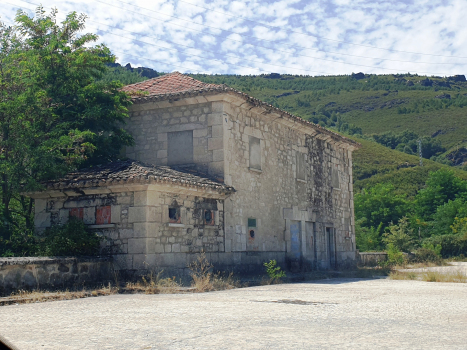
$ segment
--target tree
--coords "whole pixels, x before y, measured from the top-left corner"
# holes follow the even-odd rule
[[[409,252],[413,248],[415,244],[415,240],[413,236],[413,229],[409,229],[409,223],[407,217],[404,217],[399,220],[398,224],[391,224],[389,227],[389,232],[384,234],[383,241],[387,244],[388,248],[392,246],[403,252]]]
[[[15,254],[31,254],[26,243],[33,230],[32,215],[33,201],[20,193],[41,189],[40,182],[60,176],[76,167],[107,162],[117,158],[121,147],[132,144],[132,137],[121,128],[127,116],[127,108],[131,103],[127,95],[120,91],[121,83],[99,81],[106,69],[106,64],[116,61],[109,49],[103,45],[90,45],[99,38],[93,34],[78,35],[84,28],[85,16],[71,12],[61,24],[57,24],[55,9],[47,16],[42,7],[38,7],[34,19],[21,11],[17,13],[14,27],[0,26],[0,154],[1,206],[0,243],[4,250],[16,250]]]
[[[415,211],[419,217],[426,221],[430,221],[437,208],[445,203],[453,201],[457,198],[461,198],[467,196],[467,181],[464,181],[455,176],[453,171],[443,168],[435,172],[431,172],[424,189],[420,190],[416,196]]]
[[[365,190],[355,195],[355,216],[358,218],[367,218],[361,226],[377,228],[382,222],[382,227],[385,228],[392,222],[396,222],[406,213],[407,207],[407,203],[405,196],[395,194],[395,187],[391,184],[379,184],[367,190]]]

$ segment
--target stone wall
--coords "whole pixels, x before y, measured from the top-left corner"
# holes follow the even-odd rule
[[[198,97],[189,103],[177,101],[171,103],[167,101],[136,104],[131,107],[129,120],[126,127],[135,139],[135,146],[125,148],[125,155],[129,158],[156,165],[166,165],[177,164],[177,159],[170,159],[168,147],[168,133],[174,133],[186,131],[192,131],[193,139],[193,162],[199,170],[211,174],[223,176],[224,167],[223,144],[223,129],[215,121],[222,117],[222,102],[209,102],[205,97]]]
[[[209,253],[223,252],[225,243],[224,230],[224,200],[204,197],[192,194],[185,189],[179,189],[175,186],[170,186],[163,191],[157,185],[135,185],[122,188],[103,188],[99,191],[113,193],[101,193],[36,199],[36,226],[40,231],[55,224],[65,224],[71,215],[79,215],[90,229],[105,237],[102,243],[102,253],[113,255],[116,269],[143,273],[148,270],[159,268],[168,270],[168,268],[185,269],[190,262],[196,258],[194,253],[204,252]],[[96,217],[102,207],[109,207],[108,223],[98,224]],[[176,210],[179,220],[170,220],[169,210]]]
[[[359,252],[358,255],[358,263],[363,266],[376,266],[381,262],[386,261],[389,255],[385,252]]]
[[[355,262],[355,245],[353,213],[352,163],[350,151],[338,144],[320,139],[320,135],[311,135],[304,133],[303,126],[285,125],[279,115],[259,114],[255,109],[244,108],[233,101],[224,103],[224,116],[213,121],[224,125],[225,182],[238,190],[226,202],[226,247],[231,247],[231,251],[286,251],[288,258],[308,269],[317,268],[341,267]],[[251,141],[260,139],[261,157],[261,166],[251,166]],[[256,218],[257,226],[254,231],[254,238],[249,233],[248,218]],[[298,227],[298,237],[291,235],[291,227]],[[329,251],[329,235],[333,241],[333,251]],[[300,250],[299,254],[294,249]]]
[[[112,279],[112,260],[108,257],[84,257],[80,258],[72,257],[15,257],[13,258],[0,258],[0,295],[7,295],[11,292],[19,289],[32,290],[63,288],[69,288],[87,285],[101,284]]]

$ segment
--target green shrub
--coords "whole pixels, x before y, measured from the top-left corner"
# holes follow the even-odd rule
[[[467,256],[467,240],[464,235],[454,234],[445,234],[447,235],[433,236],[428,238],[424,241],[424,245],[429,244],[435,246],[440,245],[441,247],[440,253],[443,258],[447,258],[459,256],[462,254]]]
[[[389,225],[389,232],[384,234],[383,240],[388,246],[391,245],[395,247],[399,250],[405,252],[410,252],[415,243],[413,236],[413,229],[410,229],[407,217],[402,217],[397,225]]]
[[[355,225],[356,239],[356,245],[357,249],[362,252],[373,251],[377,251],[382,249],[381,240],[382,222],[377,228],[371,227],[369,228],[362,225],[362,224],[367,219],[363,218],[356,221]]]
[[[97,255],[99,252],[100,241],[103,239],[95,233],[90,231],[81,220],[75,218],[71,218],[65,225],[58,226],[60,225],[53,226],[45,231],[39,238],[39,256],[62,256]]]
[[[388,266],[388,267],[396,265],[405,265],[406,261],[406,259],[404,255],[394,244],[390,243],[389,243],[386,250],[388,257],[387,261],[384,262],[380,265],[384,266]]]
[[[442,260],[441,259],[440,255],[437,254],[435,250],[426,248],[418,248],[414,253],[415,256],[413,260],[416,262],[421,262],[419,263],[428,262],[438,263]],[[441,248],[441,246],[438,247]]]
[[[270,261],[263,264],[266,268],[266,272],[270,278],[271,282],[278,282],[281,278],[286,277],[286,273],[280,269],[282,268],[278,266],[276,266],[278,261],[274,260],[270,260]]]

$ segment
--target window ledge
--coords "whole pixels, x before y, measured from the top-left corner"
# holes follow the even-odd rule
[[[262,170],[254,168],[249,167],[248,169],[251,171],[258,173],[262,173]]]
[[[116,226],[115,224],[101,224],[99,225],[95,224],[93,225],[87,225],[88,228],[95,229],[112,228]]]
[[[333,190],[336,190],[341,191],[341,188],[333,188]]]
[[[296,181],[298,182],[307,183],[307,181],[302,179],[297,178]]]
[[[186,226],[185,225],[180,223],[169,223],[168,226],[171,227],[178,227],[182,228]]]

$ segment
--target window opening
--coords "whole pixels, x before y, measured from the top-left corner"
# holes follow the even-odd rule
[[[256,218],[248,218],[248,227],[255,228],[257,227]]]
[[[205,210],[204,215],[204,219],[205,225],[214,225],[214,215],[213,211],[209,210]]]
[[[179,208],[169,208],[169,222],[172,223],[181,223],[180,211]]]

